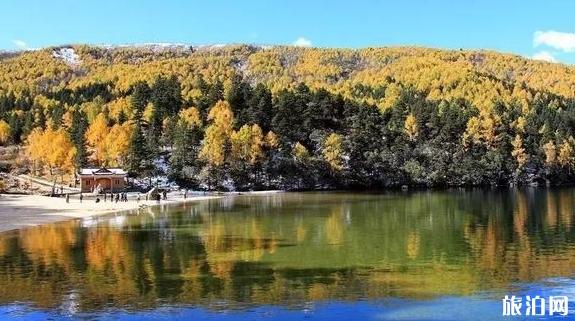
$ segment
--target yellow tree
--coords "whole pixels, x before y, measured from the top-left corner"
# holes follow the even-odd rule
[[[550,141],[543,145],[543,149],[545,156],[545,163],[549,166],[555,165],[557,161],[557,154],[556,147],[553,141]]]
[[[250,155],[251,135],[250,125],[244,125],[237,131],[232,132],[230,139],[231,143],[232,158],[236,161],[243,163],[247,163]]]
[[[251,126],[251,129],[250,156],[249,161],[251,165],[253,165],[258,162],[263,158],[263,151],[264,141],[263,132],[260,126],[256,124]]]
[[[106,118],[104,114],[100,112],[96,117],[86,132],[86,140],[87,144],[91,147],[92,156],[95,161],[101,165],[105,165],[106,157],[106,138],[109,132]]]
[[[28,135],[26,143],[26,151],[29,157],[32,162],[32,170],[35,172],[45,161],[46,151],[47,145],[45,144],[43,132],[40,128],[36,128]]]
[[[497,139],[496,128],[499,122],[498,118],[495,117],[486,112],[481,111],[480,116],[475,116],[470,118],[467,124],[466,130],[463,136],[463,142],[467,147],[470,143],[477,144],[482,144],[487,147],[492,148],[495,144]]]
[[[414,141],[418,135],[418,127],[416,117],[412,115],[414,114],[409,114],[406,119],[404,123],[404,131],[408,137],[411,141]]]
[[[256,124],[250,126],[246,124],[237,131],[235,131],[231,134],[232,156],[234,160],[252,165],[256,164],[263,156],[263,148],[264,144],[263,133],[260,127]]]
[[[202,126],[202,122],[201,115],[199,111],[196,107],[189,107],[191,108],[182,109],[179,114],[180,120],[184,122],[188,127],[200,127]]]
[[[49,151],[47,158],[50,169],[55,168],[67,173],[72,173],[74,169],[74,161],[76,153],[76,149],[67,131],[62,128],[54,131],[49,128],[45,132],[47,143],[49,146]]]
[[[292,155],[294,156],[295,160],[301,163],[307,163],[310,157],[310,154],[308,150],[305,146],[298,142],[294,145],[294,146],[292,150]]]
[[[518,169],[520,169],[527,163],[528,159],[528,155],[525,150],[523,146],[523,142],[520,136],[516,135],[513,141],[511,142],[513,149],[511,153],[513,157],[515,157],[516,160],[518,164]]]
[[[119,166],[123,165],[127,155],[130,145],[130,141],[132,133],[132,126],[126,121],[123,125],[115,124],[110,130],[108,135],[106,135],[105,142],[105,160],[106,164],[113,166]]]
[[[564,140],[562,144],[559,147],[559,151],[557,160],[559,164],[563,167],[567,167],[569,168],[572,166],[573,162],[573,152],[574,154],[573,146],[571,142],[573,138],[571,136],[569,140]]]
[[[481,125],[480,121],[478,117],[474,116],[469,119],[467,125],[465,133],[463,135],[463,142],[465,146],[469,146],[471,144],[476,144],[480,143],[481,139],[481,135],[480,133],[481,129]]]
[[[328,163],[333,170],[338,171],[343,170],[343,156],[342,139],[341,135],[335,133],[331,133],[325,140],[322,152],[324,158]]]
[[[219,101],[209,110],[208,119],[211,123],[206,129],[205,136],[202,148],[199,154],[200,158],[205,160],[211,165],[217,167],[223,165],[226,159],[225,151],[232,132],[233,131],[232,126],[234,120],[233,113],[229,104],[224,101]]]
[[[274,149],[278,147],[279,145],[279,141],[277,135],[272,131],[270,131],[266,134],[265,139],[265,146],[269,149]]]
[[[68,172],[72,172],[74,168],[74,160],[76,153],[76,149],[68,133],[62,128],[54,131],[50,125],[43,131],[38,128],[33,130],[28,136],[26,149],[28,154],[34,165],[48,166],[51,175],[54,169],[58,169],[63,173]]]
[[[6,121],[2,120],[0,120],[0,144],[3,144],[7,143],[10,137],[10,134],[11,130],[9,125]]]

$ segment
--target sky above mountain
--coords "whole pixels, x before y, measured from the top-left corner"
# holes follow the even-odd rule
[[[118,1],[110,0],[89,1],[69,0],[39,1],[25,0],[4,0],[0,4],[0,49],[10,50],[39,48],[54,45],[82,43],[93,44],[174,43],[204,44],[241,43],[272,45],[282,44],[287,45],[352,48],[411,45],[455,49],[488,49],[518,54],[531,58],[575,64],[575,26],[572,15],[575,10],[575,1],[487,0],[450,1],[446,0],[392,1],[370,0],[338,1],[316,0],[191,1],[165,0],[161,1],[131,0]]]

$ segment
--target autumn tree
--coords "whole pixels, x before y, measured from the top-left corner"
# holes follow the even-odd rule
[[[564,168],[566,168],[571,174],[571,169],[573,165],[574,150],[573,147],[573,139],[571,136],[569,139],[565,139],[559,146],[559,150],[558,154],[557,159],[558,164]]]
[[[230,106],[226,101],[218,101],[210,110],[208,114],[208,120],[210,124],[206,129],[201,149],[198,156],[208,164],[204,169],[203,180],[207,182],[208,186],[214,186],[215,181],[221,181],[222,175],[222,167],[226,163],[229,146],[230,138],[233,131],[234,116]]]
[[[106,164],[110,166],[122,166],[126,164],[129,148],[130,150],[130,142],[132,135],[133,126],[126,122],[123,124],[116,124],[110,128],[109,133],[105,137],[104,145],[105,149],[104,159]]]
[[[557,152],[556,147],[553,141],[549,141],[543,145],[543,149],[545,157],[545,164],[548,166],[552,166],[556,164],[557,160]]]
[[[44,166],[48,167],[50,175],[55,175],[54,171],[58,170],[62,176],[65,173],[73,173],[74,167],[76,150],[72,141],[69,135],[64,129],[60,128],[55,130],[50,126],[44,130],[36,129],[28,136],[26,150],[35,168]]]
[[[245,164],[253,165],[260,161],[263,156],[264,137],[261,128],[256,124],[252,125],[244,125],[237,131],[232,132],[231,137],[231,154],[234,161]]]
[[[511,154],[515,159],[516,160],[518,169],[521,169],[527,162],[529,157],[525,150],[523,146],[523,142],[522,138],[518,135],[516,135],[514,139],[511,144],[512,144],[513,149]]]
[[[0,144],[5,144],[9,141],[10,137],[10,133],[11,133],[9,124],[5,121],[0,119]]]
[[[341,171],[344,166],[344,158],[343,160],[344,153],[342,145],[343,140],[340,134],[332,133],[325,139],[323,146],[322,154],[324,159],[329,165],[332,170],[336,172]]]
[[[86,141],[90,148],[93,160],[100,165],[106,166],[107,157],[106,155],[107,151],[106,144],[106,138],[109,132],[109,129],[105,115],[103,113],[99,113],[90,125],[87,130],[85,135],[86,137]]]
[[[208,116],[208,121],[210,121],[210,125],[206,128],[204,142],[200,152],[200,156],[203,160],[207,161],[209,165],[217,167],[222,166],[226,159],[226,151],[233,129],[233,125],[234,117],[231,108],[227,102],[223,101],[218,101],[210,110]]]
[[[413,114],[409,114],[406,119],[404,125],[404,131],[407,136],[408,136],[409,140],[414,141],[418,135],[418,128],[417,121]]]

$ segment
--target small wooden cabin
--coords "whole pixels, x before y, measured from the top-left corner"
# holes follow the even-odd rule
[[[127,174],[123,169],[117,168],[82,168],[78,174],[80,181],[80,190],[87,193],[96,191],[99,192],[112,192],[110,193],[120,192],[125,190]]]

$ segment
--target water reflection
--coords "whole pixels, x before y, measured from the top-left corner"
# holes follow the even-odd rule
[[[229,198],[179,206],[149,209],[137,213],[110,216],[41,226],[0,234],[0,303],[29,302],[36,307],[78,312],[87,312],[113,308],[136,310],[167,305],[191,305],[214,309],[230,309],[271,304],[302,307],[308,302],[390,298],[423,299],[445,296],[467,296],[487,292],[498,298],[500,293],[512,291],[517,282],[535,282],[549,277],[572,276],[575,270],[575,233],[573,225],[575,190],[538,190],[531,189],[507,192],[483,190],[374,195],[333,193],[283,194],[266,196]]]

